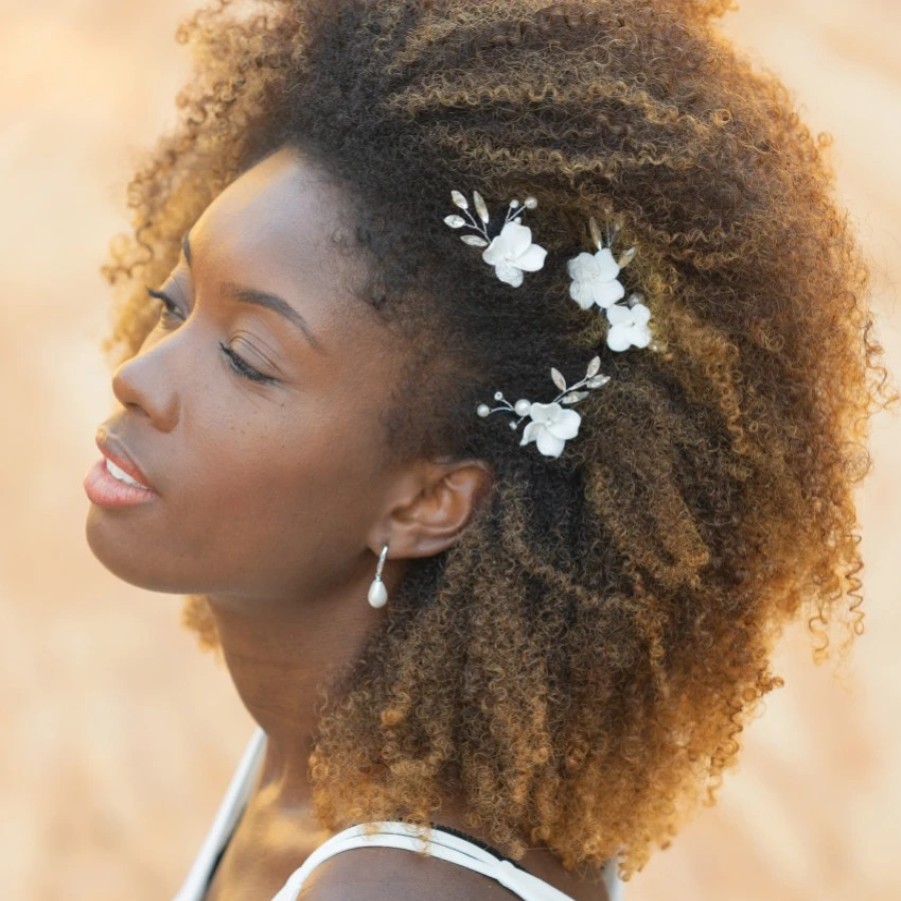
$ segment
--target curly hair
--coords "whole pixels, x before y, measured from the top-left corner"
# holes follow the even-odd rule
[[[311,765],[317,815],[330,829],[376,818],[430,822],[447,790],[465,798],[469,822],[516,856],[535,843],[548,846],[568,868],[599,864],[618,852],[625,880],[647,863],[652,843],[665,848],[699,799],[709,806],[740,750],[739,735],[765,694],[784,683],[769,667],[774,643],[789,620],[806,616],[817,662],[827,658],[836,624],[844,628],[843,654],[863,630],[858,525],[852,490],[871,466],[864,443],[869,415],[891,399],[868,304],[868,271],[843,212],[835,204],[826,136],[812,137],[777,78],[756,71],[714,28],[729,0],[596,0],[548,5],[540,0],[274,0],[242,11],[221,0],[183,25],[178,37],[197,49],[196,73],[179,98],[180,122],[129,185],[135,231],[115,242],[106,273],[119,290],[117,323],[105,349],[122,357],[136,352],[156,315],[142,288],[163,279],[176,261],[180,238],[217,193],[253,162],[282,145],[299,147],[343,185],[355,218],[355,242],[371,273],[361,300],[376,305],[408,351],[418,402],[394,397],[385,417],[385,442],[398,457],[440,453],[484,459],[493,469],[493,489],[451,550],[413,565],[360,659],[327,691]],[[520,446],[504,423],[475,417],[475,405],[501,387],[520,397],[547,396],[547,363],[578,377],[604,340],[604,318],[567,300],[565,261],[588,246],[588,218],[619,222],[624,243],[640,250],[623,277],[651,308],[659,352],[601,353],[611,383],[582,402],[582,431],[557,460]],[[548,253],[546,266],[512,290],[444,225],[451,189],[477,190],[498,204],[532,193],[539,202],[529,221]],[[186,618],[215,643],[203,598],[189,598]]]

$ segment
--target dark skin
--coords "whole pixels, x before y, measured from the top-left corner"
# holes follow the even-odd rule
[[[400,376],[401,354],[384,352],[397,341],[374,311],[352,294],[363,264],[336,249],[346,221],[341,190],[303,155],[286,147],[247,171],[215,200],[192,228],[180,262],[161,289],[167,309],[137,355],[117,369],[112,386],[122,408],[102,427],[119,438],[160,495],[150,503],[114,509],[92,505],[87,521],[87,540],[98,559],[118,577],[150,590],[209,597],[225,659],[241,699],[268,739],[262,774],[210,887],[206,901],[254,901],[272,897],[312,850],[329,837],[312,816],[307,760],[316,728],[314,705],[323,682],[354,659],[383,614],[365,601],[379,552],[386,541],[390,549],[383,577],[390,593],[403,577],[406,561],[437,554],[454,543],[490,484],[490,471],[480,460],[391,460],[379,416]],[[310,900],[512,898],[498,883],[458,866],[387,849],[365,849],[337,856],[317,869],[300,896]],[[578,900],[606,901],[599,873],[577,878],[546,850],[534,849],[521,860],[522,866]],[[461,799],[448,796],[437,821],[467,831]]]

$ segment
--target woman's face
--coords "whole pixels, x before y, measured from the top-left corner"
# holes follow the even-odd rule
[[[85,481],[92,502],[87,523],[87,541],[98,559],[121,579],[153,590],[277,601],[302,595],[324,597],[363,572],[371,580],[371,534],[398,468],[386,462],[384,428],[379,420],[397,377],[399,355],[392,350],[391,335],[367,304],[351,294],[360,266],[336,249],[340,195],[309,162],[293,150],[282,149],[242,175],[211,204],[190,231],[180,262],[161,288],[168,307],[136,356],[116,370],[112,388],[122,407],[100,428],[99,443],[140,470],[155,493],[136,492],[137,503],[109,506],[102,493],[112,477],[96,469]]]

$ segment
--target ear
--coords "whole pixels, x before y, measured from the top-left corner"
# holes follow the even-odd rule
[[[390,500],[390,507],[370,534],[370,546],[376,555],[386,540],[390,545],[392,559],[417,558],[433,556],[450,547],[461,533],[490,487],[492,479],[491,469],[483,461],[470,459],[450,462],[422,461],[406,473]]]

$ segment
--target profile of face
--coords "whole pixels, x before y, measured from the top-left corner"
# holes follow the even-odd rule
[[[220,194],[192,227],[177,266],[161,289],[167,307],[135,357],[118,367],[112,385],[121,407],[100,429],[99,437],[143,474],[154,491],[125,506],[91,503],[86,538],[96,557],[119,578],[151,590],[239,599],[270,600],[307,595],[326,597],[351,579],[371,580],[373,555],[387,536],[378,533],[386,510],[407,491],[415,492],[411,471],[386,455],[383,413],[399,374],[399,354],[390,352],[391,332],[370,306],[352,294],[357,262],[335,248],[341,198],[337,188],[301,154],[285,147],[245,172]]]

